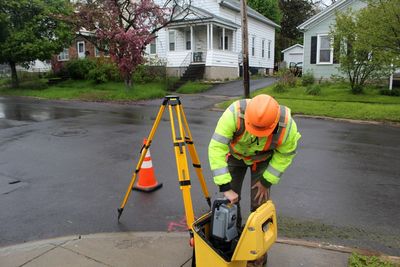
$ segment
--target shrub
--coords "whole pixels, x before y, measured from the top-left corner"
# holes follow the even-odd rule
[[[278,72],[278,77],[280,78],[280,82],[282,82],[283,83],[284,87],[295,87],[297,82],[297,79],[295,75],[288,69],[283,69]]]
[[[311,95],[320,95],[321,93],[321,86],[318,84],[312,84],[307,86],[305,92],[306,90],[306,94]]]
[[[92,60],[88,59],[74,59],[69,61],[68,61],[65,66],[70,77],[77,80],[86,79],[88,76],[89,71],[95,68],[96,67],[96,63]]]
[[[165,79],[166,75],[166,70],[165,66],[155,66],[139,65],[135,70],[132,77],[134,82],[140,83],[153,82],[158,81],[162,81]]]
[[[98,58],[100,59],[95,60],[95,67],[88,72],[87,78],[92,80],[96,82],[97,83],[104,83],[110,81],[116,81],[120,80],[120,77],[117,66],[114,63],[107,59],[103,58]]]
[[[274,92],[279,93],[283,93],[287,91],[287,86],[281,81],[280,81],[274,85],[273,90]]]
[[[400,89],[391,89],[393,90],[385,89],[381,89],[380,92],[381,95],[394,96],[400,96]]]
[[[305,72],[307,73],[303,74],[301,81],[302,81],[302,85],[305,86],[311,85],[315,83],[315,79],[313,73],[311,72]]]
[[[364,86],[358,84],[354,84],[352,88],[351,87],[351,92],[354,94],[362,94],[363,92],[363,90]]]

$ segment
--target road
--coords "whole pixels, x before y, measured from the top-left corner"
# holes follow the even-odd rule
[[[184,230],[184,216],[182,198],[178,184],[168,115],[164,113],[151,147],[151,154],[158,181],[163,183],[163,188],[151,194],[133,192],[121,218],[121,224],[117,223],[116,211],[120,204],[135,168],[144,136],[148,135],[162,100],[123,105],[95,103],[46,101],[17,98],[0,98],[0,223],[0,246],[65,235],[123,231],[175,231]],[[277,207],[278,216],[295,220],[301,224],[293,224],[293,232],[305,222],[311,222],[321,228],[310,232],[324,231],[323,225],[330,225],[338,236],[327,236],[328,241],[378,250],[394,255],[400,255],[399,235],[400,207],[400,128],[383,125],[371,125],[302,118],[296,118],[302,137],[297,157],[279,185],[272,187],[272,197]],[[212,183],[207,158],[207,147],[220,112],[209,110],[220,98],[216,96],[182,96],[182,101],[211,195],[214,199],[218,194],[217,189]],[[196,176],[192,173],[192,195],[196,216],[207,212],[207,205],[202,195]],[[315,239],[311,233],[308,239]],[[244,199],[244,207],[249,199]]]

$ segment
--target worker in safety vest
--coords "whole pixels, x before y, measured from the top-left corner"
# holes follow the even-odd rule
[[[220,192],[233,203],[239,204],[241,189],[244,177],[249,166],[251,170],[251,212],[269,199],[271,185],[277,184],[281,176],[291,163],[296,154],[297,143],[301,136],[297,129],[296,123],[291,116],[289,108],[279,105],[277,101],[269,95],[262,94],[250,99],[238,100],[230,105],[219,119],[214,133],[209,145],[209,160],[215,183],[219,186]],[[249,266],[263,266],[266,261],[266,255],[260,259],[247,265]],[[241,226],[241,217],[237,222]]]

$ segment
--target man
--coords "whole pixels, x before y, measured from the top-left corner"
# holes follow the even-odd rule
[[[251,211],[255,211],[258,207],[269,199],[271,185],[278,183],[282,174],[291,163],[296,153],[297,142],[302,137],[297,130],[297,126],[290,113],[290,109],[284,106],[280,106],[275,99],[268,95],[262,94],[250,99],[245,99],[234,102],[227,108],[219,120],[209,146],[209,159],[215,182],[225,197],[233,203],[239,204],[242,184],[246,171],[250,166],[251,172]],[[267,255],[253,262],[249,262],[247,266],[265,266]],[[240,211],[238,223],[241,224]]]

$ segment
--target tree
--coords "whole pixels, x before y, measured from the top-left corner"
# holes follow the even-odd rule
[[[351,87],[352,93],[361,93],[366,81],[371,78],[381,78],[390,73],[390,58],[387,51],[371,45],[368,39],[368,35],[364,35],[364,28],[370,29],[374,27],[369,22],[364,20],[363,13],[348,11],[348,12],[336,14],[336,24],[331,30],[331,35],[334,41],[334,49],[336,57],[339,58],[340,65],[339,70],[345,73],[349,80]]]
[[[165,6],[161,7],[152,0],[143,0],[139,1],[125,0],[93,0],[77,4],[77,17],[76,24],[79,29],[84,28],[94,33],[94,36],[85,36],[97,47],[103,50],[108,49],[112,60],[116,62],[128,88],[132,86],[132,75],[136,67],[140,64],[144,62],[143,54],[146,47],[155,37],[155,33],[162,28],[168,25],[172,20],[172,16],[178,12],[184,12],[189,6],[182,7],[177,5],[175,1],[170,0]]]
[[[280,48],[283,49],[288,47],[296,43],[302,43],[303,34],[296,27],[308,19],[315,14],[315,8],[311,1],[305,0],[279,0],[279,6],[283,14],[281,23],[280,38]]]
[[[398,0],[368,0],[368,7],[360,11],[358,15],[359,24],[365,25],[365,27],[361,27],[359,32],[360,38],[368,43],[373,49],[386,52],[383,55],[387,56],[396,67],[400,65],[400,10],[400,5]]]
[[[282,13],[279,7],[279,0],[248,0],[248,4],[249,6],[257,11],[261,14],[275,22],[275,23],[280,24],[282,16]]]
[[[12,87],[18,87],[19,83],[16,68],[17,64],[25,64],[36,59],[43,60],[50,59],[52,55],[61,51],[72,37],[69,25],[59,19],[58,15],[63,14],[65,17],[73,12],[68,0],[54,0],[50,1],[42,0],[8,0],[0,2],[0,63],[5,63],[10,65],[12,76]]]

